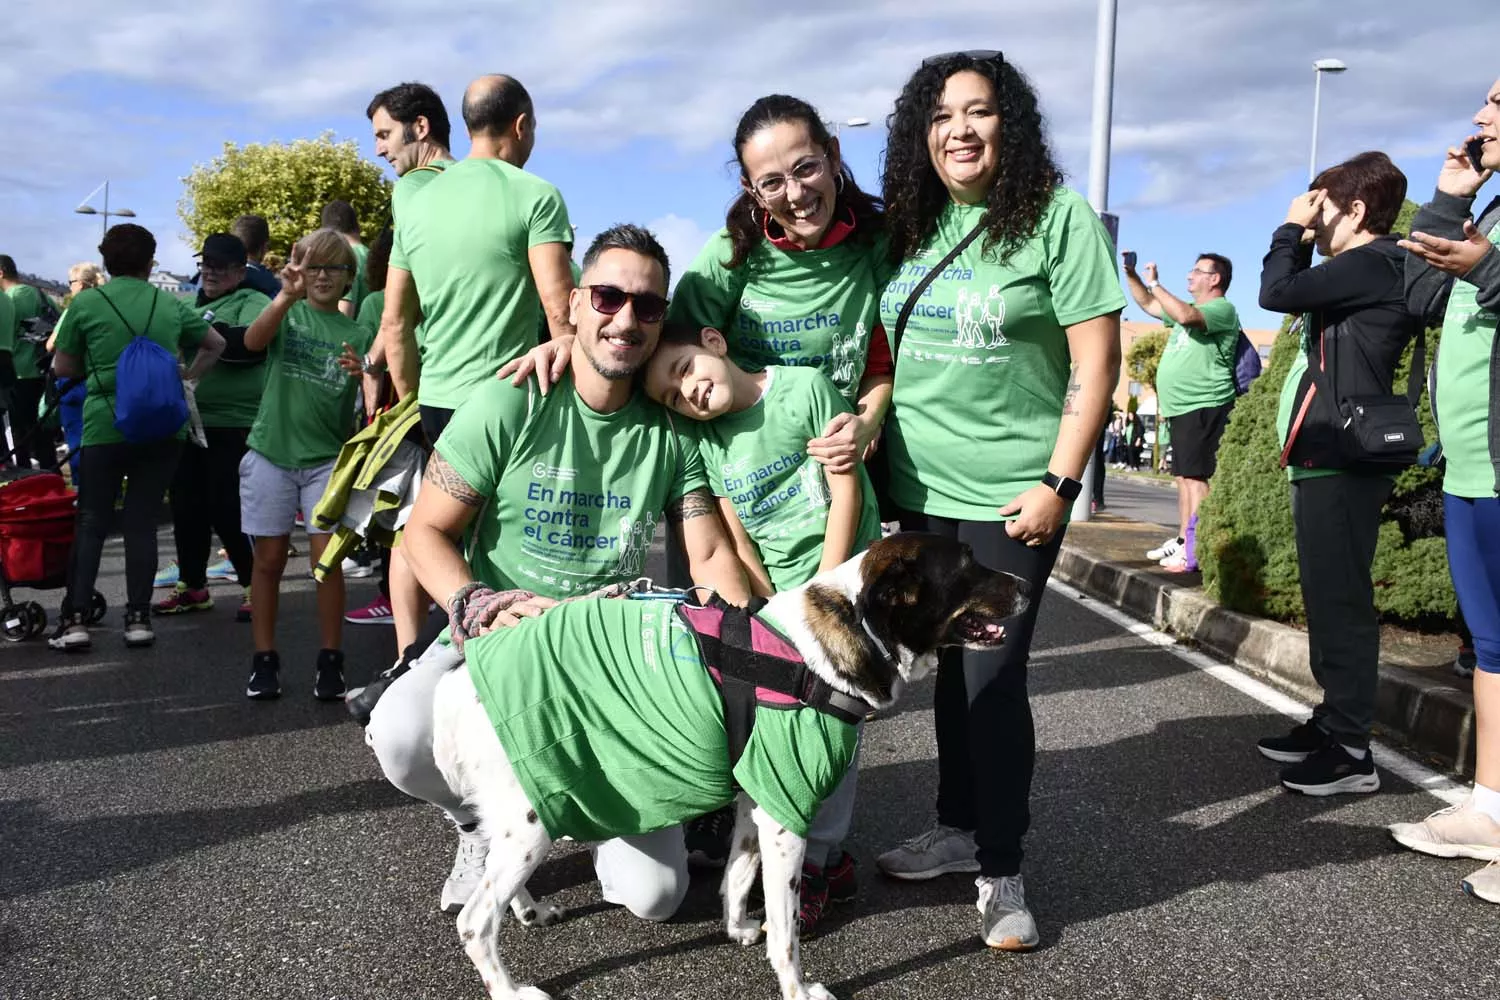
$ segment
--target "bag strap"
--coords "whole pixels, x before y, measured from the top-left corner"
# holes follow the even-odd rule
[[[1406,399],[1414,411],[1419,406],[1423,380],[1426,368],[1426,327],[1420,325],[1407,378]],[[1337,327],[1325,327],[1321,335],[1320,342],[1325,355],[1331,354],[1330,373],[1324,373],[1309,366],[1309,371],[1313,372],[1315,384],[1320,382],[1319,375],[1323,375],[1325,380],[1331,380],[1332,386],[1320,383],[1320,391],[1326,392],[1336,409],[1340,403],[1332,388],[1337,385],[1336,376],[1339,350],[1337,335],[1330,338],[1329,333]]]
[[[118,393],[118,382],[116,386],[116,393],[104,393],[100,379],[98,366],[94,363],[89,349],[87,335],[83,339],[86,361],[94,376],[95,390],[109,405],[113,422],[118,419],[112,398]],[[145,333],[137,334],[114,303],[105,293],[102,287],[94,288],[115,313],[132,338],[145,336]],[[149,331],[157,303],[162,293],[153,288],[153,295],[144,330]]]
[[[939,274],[947,268],[980,234],[985,229],[982,220],[943,257],[941,261],[930,269],[920,282],[915,286],[900,310],[891,339],[890,349],[894,365],[905,327],[917,301]]]

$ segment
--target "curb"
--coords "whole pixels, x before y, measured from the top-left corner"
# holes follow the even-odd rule
[[[1310,670],[1306,634],[1288,626],[1226,609],[1196,590],[1173,585],[1146,573],[1097,558],[1075,546],[1063,544],[1053,574],[1056,578],[1181,640],[1185,640],[1312,704],[1321,700],[1321,691]],[[1380,664],[1376,703],[1376,727],[1466,776],[1472,776],[1474,764],[1473,704],[1470,695],[1400,666]]]

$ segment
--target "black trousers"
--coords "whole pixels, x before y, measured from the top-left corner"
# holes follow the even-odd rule
[[[183,445],[171,487],[171,507],[180,580],[190,589],[202,589],[206,584],[206,575],[214,534],[218,535],[234,568],[240,585],[247,588],[251,582],[253,552],[250,541],[241,529],[241,511],[239,487],[239,464],[246,452],[249,428],[215,428],[204,428],[208,447],[201,448],[190,442]]]
[[[1379,630],[1371,572],[1377,545],[1381,511],[1394,485],[1389,475],[1346,474],[1294,481],[1290,489],[1302,595],[1307,617],[1310,667],[1325,695],[1314,711],[1313,719],[1345,745],[1367,747],[1374,718],[1379,658]]]
[[[58,470],[55,435],[50,428],[38,426],[38,408],[45,391],[45,378],[20,378],[11,389],[10,423],[14,446],[15,465],[28,469],[34,457],[40,468],[53,471]]]
[[[122,443],[86,446],[81,449],[76,532],[68,585],[69,608],[87,609],[95,586],[104,544],[114,518],[114,506],[126,477],[130,478],[123,511],[123,529],[126,558],[127,611],[149,613],[158,554],[156,521],[161,502],[175,471],[181,443],[174,438],[140,444]]]
[[[939,824],[974,831],[982,876],[1018,875],[1023,855],[1021,842],[1030,825],[1029,799],[1036,754],[1034,724],[1026,688],[1030,644],[1046,584],[1062,544],[1062,530],[1045,546],[1032,548],[1006,535],[1004,522],[967,521],[902,512],[901,529],[932,532],[967,543],[980,564],[1021,577],[1031,586],[1031,603],[1024,614],[1007,623],[1004,645],[993,651],[949,649],[942,654],[937,676],[934,710],[939,767],[937,810]]]

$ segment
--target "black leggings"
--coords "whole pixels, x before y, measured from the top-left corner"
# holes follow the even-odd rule
[[[183,446],[171,490],[171,505],[180,580],[190,589],[198,590],[205,586],[213,535],[217,533],[235,570],[240,586],[250,586],[253,558],[251,545],[241,528],[241,510],[239,486],[239,464],[247,450],[248,428],[205,428],[207,449],[188,443]]]
[[[155,520],[176,466],[181,443],[174,438],[140,444],[122,443],[87,445],[81,449],[76,535],[68,585],[69,607],[88,610],[97,578],[104,543],[114,517],[114,505],[127,475],[129,479],[123,513],[126,566],[127,611],[149,613],[158,552]]]
[[[12,401],[8,412],[14,445],[15,464],[23,469],[29,467],[32,457],[36,459],[40,468],[53,471],[58,469],[54,431],[48,427],[39,426],[38,409],[45,392],[45,378],[20,378],[12,389]]]
[[[900,519],[902,530],[927,531],[967,543],[980,564],[1017,575],[1031,584],[1031,602],[1025,614],[1007,623],[1004,645],[993,651],[949,649],[942,654],[937,677],[934,711],[939,767],[937,810],[939,824],[975,831],[981,874],[988,877],[1019,874],[1022,857],[1021,841],[1030,824],[1029,797],[1035,762],[1035,732],[1027,690],[1027,663],[1035,623],[1049,577],[1062,542],[1063,529],[1045,546],[1032,548],[1007,536],[1004,522],[977,522],[902,512]]]

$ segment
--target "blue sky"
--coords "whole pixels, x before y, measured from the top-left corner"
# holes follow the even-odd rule
[[[108,177],[113,207],[130,207],[157,236],[162,266],[182,273],[192,266],[175,211],[184,174],[217,154],[223,142],[290,140],[330,130],[374,156],[363,109],[371,93],[402,79],[420,79],[439,89],[456,121],[463,85],[481,72],[510,72],[528,85],[538,105],[539,141],[529,168],[561,188],[582,241],[615,220],[652,223],[681,269],[718,225],[734,189],[729,141],[739,112],[765,92],[788,92],[813,102],[827,118],[867,117],[872,126],[843,131],[845,154],[863,185],[877,190],[885,117],[903,81],[924,55],[961,48],[1001,48],[1036,84],[1069,185],[1086,194],[1096,0],[949,0],[940,6],[867,0],[764,6],[705,0],[656,0],[653,4],[402,0],[225,5],[177,0],[70,0],[64,25],[56,8],[25,0],[9,12],[0,90],[7,95],[7,155],[0,164],[0,247],[24,269],[60,279],[70,263],[94,257],[101,220],[72,212],[81,199]],[[1429,197],[1444,146],[1462,138],[1500,64],[1459,57],[1472,40],[1500,35],[1500,5],[1491,0],[1452,0],[1419,14],[1411,0],[1120,0],[1110,209],[1121,217],[1121,244],[1160,264],[1165,285],[1181,294],[1196,252],[1227,253],[1238,268],[1230,294],[1250,328],[1279,323],[1254,303],[1260,257],[1290,198],[1306,187],[1315,58],[1341,57],[1351,69],[1324,81],[1320,166],[1366,149],[1384,149],[1406,171],[1415,201]]]

